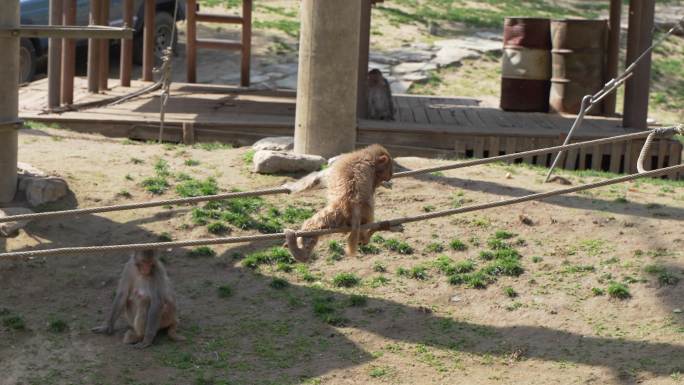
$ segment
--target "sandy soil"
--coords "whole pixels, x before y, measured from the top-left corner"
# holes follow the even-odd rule
[[[653,263],[682,278],[682,225],[684,218],[684,187],[680,184],[659,185],[641,182],[466,215],[407,225],[403,234],[386,234],[407,242],[416,251],[408,256],[383,249],[380,254],[332,260],[325,241],[318,249],[319,258],[308,267],[316,279],[307,283],[297,271],[286,273],[267,265],[252,271],[233,255],[262,250],[273,245],[253,244],[216,247],[217,257],[189,258],[186,250],[170,250],[164,256],[179,298],[181,331],[189,341],[175,344],[162,334],[153,347],[140,352],[122,344],[123,323],[114,337],[95,335],[88,330],[103,319],[126,255],[100,254],[0,261],[0,384],[446,384],[458,383],[481,384],[514,383],[675,384],[684,382],[684,314],[684,285],[660,285],[656,277],[643,269]],[[155,199],[140,187],[140,180],[152,174],[155,159],[167,159],[174,173],[184,172],[196,177],[215,176],[223,189],[275,186],[291,177],[252,175],[242,158],[247,149],[202,150],[187,147],[138,144],[46,128],[21,132],[19,159],[67,179],[75,194],[55,207],[83,207]],[[447,209],[456,199],[465,204],[489,201],[559,187],[541,184],[541,171],[521,166],[494,165],[396,181],[393,190],[380,190],[377,197],[378,219],[417,214],[427,206]],[[152,241],[166,231],[176,240],[211,236],[204,227],[191,225],[188,206],[139,210],[32,223],[19,237],[6,240],[5,250]],[[502,277],[482,290],[452,285],[431,264],[440,254],[485,265],[477,256],[497,229],[515,233],[524,273],[517,277]],[[324,201],[321,190],[295,197],[283,196],[265,198],[279,208],[287,204],[321,207]],[[592,288],[606,288],[610,280],[628,282],[631,298],[624,300],[592,295]],[[335,327],[315,315],[313,305],[328,296],[344,323]],[[361,285],[346,289],[333,286],[334,275],[351,271],[361,277]],[[425,281],[396,275],[398,267],[410,268],[424,263],[428,267]],[[408,169],[445,162],[404,157],[397,162]],[[23,317],[25,330],[14,330],[5,320],[13,315]],[[457,238],[469,245],[466,251],[450,251],[448,243]],[[289,286],[278,291],[270,286],[273,276],[287,279]],[[230,298],[219,298],[216,287],[227,284],[233,289]],[[447,249],[440,253],[425,251],[431,242],[442,242]],[[357,295],[368,296],[365,306],[347,306]],[[67,324],[65,332],[50,330],[57,320]],[[512,287],[519,295],[512,299],[504,295],[504,287]],[[373,271],[376,261],[385,264],[387,273]],[[568,175],[574,183],[596,178]],[[528,216],[535,225],[522,225],[519,215]],[[380,275],[389,279],[385,285],[372,284]],[[201,161],[200,166],[185,166],[187,158]],[[233,229],[233,235],[253,232]],[[176,196],[172,189],[163,196]]]

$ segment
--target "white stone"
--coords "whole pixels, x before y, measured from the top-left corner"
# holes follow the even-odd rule
[[[269,137],[261,139],[253,144],[252,148],[257,151],[261,150],[282,151],[292,151],[294,147],[294,138],[289,136],[282,136],[278,137]]]
[[[502,42],[473,36],[462,37],[464,38],[441,40],[435,42],[435,45],[443,49],[448,47],[468,49],[484,53],[484,52],[501,51],[502,49]]]
[[[391,65],[397,64],[401,61],[393,57],[388,54],[380,53],[370,53],[369,56],[369,61],[382,64]]]
[[[503,41],[503,39],[502,32],[483,31],[475,32],[475,36],[484,39],[492,40],[497,41]]]
[[[19,175],[19,190],[24,193],[29,204],[34,207],[44,204],[57,201],[67,195],[69,190],[66,181],[60,178],[48,176],[48,177],[39,176]]]
[[[401,94],[406,93],[412,84],[414,82],[408,81],[397,81],[390,84],[390,87],[393,94]]]
[[[43,176],[44,176],[48,175],[43,171],[41,170],[36,168],[29,164],[21,162],[17,162],[17,171],[19,175]]]
[[[428,61],[434,57],[434,53],[429,51],[415,50],[403,50],[401,51],[395,51],[391,53],[391,56],[401,62],[424,62]]]
[[[392,68],[392,74],[405,74],[415,72],[422,71],[426,65],[425,63],[421,63],[405,62],[407,63],[402,63]]]
[[[470,58],[475,58],[479,57],[478,52],[468,49],[461,48],[457,47],[445,46],[438,51],[436,57],[430,62],[440,67],[447,67],[455,64],[465,59]]]
[[[250,82],[253,83],[260,83],[268,80],[271,78],[267,75],[263,74],[259,74],[255,75],[254,74],[250,76]]]
[[[407,81],[416,82],[420,82],[424,81],[428,79],[428,76],[426,72],[416,72],[408,74],[405,75],[401,77],[402,80]]]
[[[296,172],[306,171],[309,172],[319,170],[326,161],[323,157],[316,155],[297,154],[290,152],[283,152],[266,150],[256,151],[253,159],[254,167],[254,172],[261,173]]]
[[[19,230],[26,226],[31,220],[23,220],[25,221],[10,222],[6,222],[0,223],[0,237],[14,237],[19,234]],[[19,207],[9,207],[0,209],[0,218],[4,217],[17,215],[30,214],[34,213],[33,211],[27,208]]]

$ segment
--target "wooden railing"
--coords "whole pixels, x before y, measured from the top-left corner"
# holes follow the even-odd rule
[[[252,15],[252,0],[242,0],[242,16],[204,13],[198,11],[197,0],[187,0],[187,81],[194,84],[197,80],[197,48],[232,50],[241,51],[241,86],[246,87],[250,85],[251,34]],[[217,23],[228,24],[238,24],[242,26],[241,37],[241,41],[228,40],[224,39],[213,39],[197,38],[197,22]]]

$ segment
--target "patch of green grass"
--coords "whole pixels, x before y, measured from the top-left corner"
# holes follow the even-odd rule
[[[333,277],[333,281],[332,282],[335,287],[343,287],[347,288],[356,286],[362,281],[356,274],[352,273],[339,273]]]
[[[67,322],[61,319],[53,318],[48,321],[48,323],[47,330],[53,333],[62,333],[68,330],[69,328]]]
[[[173,239],[172,235],[168,232],[162,232],[162,233],[158,235],[157,239],[161,242],[169,242],[173,240]]]
[[[496,238],[492,238],[487,241],[487,245],[490,249],[495,250],[499,250],[510,249],[511,245],[503,240],[501,239]]]
[[[226,284],[227,285],[222,285],[218,286],[217,291],[217,293],[218,297],[223,298],[227,298],[231,296],[232,296],[233,292],[232,288],[228,285]]]
[[[531,259],[533,263],[538,263],[543,261],[543,258],[540,256],[533,256]]]
[[[577,273],[594,272],[596,268],[592,265],[570,265],[572,266],[567,266],[564,270],[565,273]]]
[[[369,244],[359,246],[359,250],[364,254],[369,255],[373,255],[378,254],[381,252],[380,248],[376,246],[373,244],[369,243]]]
[[[387,271],[387,267],[384,263],[377,261],[373,264],[373,271],[382,273]]]
[[[200,161],[193,159],[188,159],[183,163],[187,166],[192,167],[200,165]]]
[[[25,320],[19,315],[10,315],[2,318],[2,325],[7,328],[13,330],[18,331],[26,329]]]
[[[481,270],[486,274],[492,276],[500,275],[509,276],[519,276],[525,271],[520,262],[517,258],[505,257],[507,258],[498,258],[491,262]]]
[[[427,271],[427,268],[424,266],[414,266],[409,270],[408,275],[411,278],[419,280],[425,280],[429,278]]]
[[[289,286],[289,282],[282,278],[276,277],[274,278],[273,278],[269,285],[271,288],[279,290],[283,289]]]
[[[427,213],[432,212],[436,210],[436,207],[432,205],[427,205],[423,207],[422,210]]]
[[[370,283],[370,287],[375,288],[388,284],[390,280],[387,277],[383,276],[376,276],[371,279],[369,285]]]
[[[607,291],[610,297],[620,299],[626,299],[632,297],[627,286],[620,283],[614,282],[608,285]]]
[[[253,24],[254,28],[261,29],[272,29],[280,31],[292,37],[298,37],[300,26],[299,20],[278,19],[280,20],[255,20]]]
[[[265,264],[276,264],[280,262],[291,264],[295,262],[294,258],[292,257],[287,249],[282,247],[273,247],[264,251],[260,251],[248,254],[242,261],[242,265],[253,269]]]
[[[276,270],[288,273],[292,271],[294,269],[293,268],[292,264],[280,261],[282,262],[276,262]]]
[[[679,282],[680,278],[672,273],[670,272],[666,271],[658,274],[658,281],[661,286],[665,286],[670,285],[674,286],[675,285]]]
[[[461,251],[467,250],[468,248],[467,244],[466,244],[462,241],[458,239],[452,239],[454,240],[450,241],[449,246],[452,250]]]
[[[125,189],[121,189],[116,195],[120,197],[122,197],[128,199],[132,198],[132,194],[127,190]]]
[[[368,301],[368,297],[361,295],[354,294],[349,297],[349,306],[356,307],[361,307],[366,306],[366,305]]]
[[[387,239],[384,243],[388,250],[397,252],[400,254],[408,255],[413,253],[414,250],[408,243],[394,239]]]
[[[495,232],[494,237],[496,239],[504,240],[506,239],[510,239],[516,236],[516,234],[503,230],[499,230]]]
[[[522,307],[524,305],[520,302],[516,301],[512,303],[507,305],[506,305],[505,309],[508,311],[514,311]]]
[[[440,242],[432,242],[426,246],[426,252],[433,253],[441,252],[444,251],[444,247],[442,243]]]
[[[654,264],[650,264],[646,266],[645,265],[644,270],[645,272],[651,274],[659,274],[663,273],[667,271],[665,267],[658,265]]]
[[[253,159],[256,152],[254,149],[249,149],[243,155],[243,159],[244,163],[250,165],[253,163]]]
[[[335,240],[331,240],[328,245],[328,249],[331,254],[331,258],[334,260],[339,260],[344,254],[344,247],[340,242]]]
[[[591,289],[593,295],[596,296],[601,296],[605,295],[605,290],[601,288],[593,287]]]
[[[176,191],[179,196],[184,197],[190,197],[210,195],[216,195],[218,192],[218,185],[215,179],[210,177],[204,180],[199,180],[192,178],[184,181],[176,186]]]
[[[511,287],[505,287],[503,290],[505,295],[510,298],[514,298],[518,296],[518,293]]]
[[[158,195],[163,194],[170,186],[170,185],[166,177],[162,176],[157,176],[151,177],[146,178],[141,182],[141,186],[150,193]]]
[[[214,250],[207,246],[199,246],[189,251],[187,255],[189,257],[195,258],[198,257],[212,257],[216,256],[216,252]]]
[[[213,234],[224,234],[230,230],[230,228],[222,222],[213,222],[208,225],[207,228],[208,231]]]
[[[386,239],[379,234],[376,234],[371,237],[371,242],[377,243],[380,244],[384,244]]]
[[[483,260],[493,260],[495,257],[494,252],[490,251],[481,251],[479,254],[479,258]]]
[[[453,285],[465,284],[469,287],[479,289],[483,289],[487,287],[493,281],[492,277],[482,271],[477,272],[451,275],[448,279],[448,282]]]
[[[379,378],[384,376],[388,374],[389,370],[385,367],[377,366],[373,366],[369,372],[369,376],[373,378]]]

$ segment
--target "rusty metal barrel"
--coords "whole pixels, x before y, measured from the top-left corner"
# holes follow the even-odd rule
[[[507,17],[504,22],[504,45],[502,61],[502,73],[500,106],[503,110],[516,111],[528,111],[547,112],[549,107],[549,95],[551,72],[551,59],[550,54],[551,44],[549,19],[537,18]]]
[[[551,20],[552,54],[552,71],[550,101],[551,109],[557,112],[570,113],[575,114],[579,112],[583,95],[592,94],[601,89],[604,82],[604,75],[606,68],[607,20],[595,20],[567,19],[569,20]],[[598,105],[592,109],[591,114],[600,114],[602,109]]]

